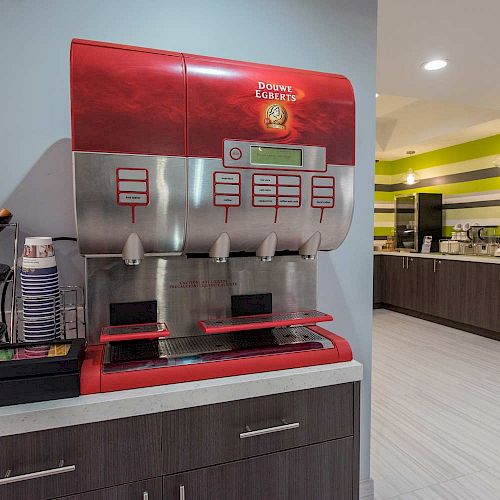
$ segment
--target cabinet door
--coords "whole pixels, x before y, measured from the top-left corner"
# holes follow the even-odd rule
[[[423,311],[441,318],[458,322],[467,323],[467,316],[470,305],[467,304],[466,297],[467,280],[466,271],[469,263],[465,262],[442,259],[435,259],[433,262],[433,270],[435,286],[435,291],[431,305],[428,311]]]
[[[142,416],[9,436],[0,438],[0,475],[9,470],[12,478],[17,477],[18,481],[0,485],[0,499],[44,500],[151,478],[161,476],[161,421],[158,415]]]
[[[382,269],[383,261],[383,256],[379,255],[374,256],[373,271],[373,303],[374,307],[378,307],[383,301],[382,293],[383,287],[383,273]]]
[[[400,307],[404,307],[405,297],[404,299],[406,267],[406,256],[384,256],[383,259],[383,266],[382,266],[384,277],[383,302],[387,304]]]
[[[415,311],[422,313],[430,314],[435,300],[435,274],[432,269],[434,264],[433,259],[418,257],[409,257],[408,268],[405,277],[405,298],[406,308]]]
[[[65,497],[57,500],[162,500],[162,479],[158,478],[150,480],[113,487],[93,491]]]
[[[164,478],[163,489],[164,500],[289,500],[353,500],[353,437],[318,444],[207,468]]]
[[[433,285],[433,268],[432,259],[408,256],[384,256],[383,267],[384,280],[383,291],[383,302],[390,305],[418,312],[427,312],[432,303]]]
[[[351,383],[336,385],[246,399],[185,409],[163,414],[164,464],[164,475],[200,468],[331,440],[354,435],[354,406],[355,386]]]
[[[491,330],[496,332],[500,332],[500,265],[495,264],[467,262],[465,272],[465,301],[464,308],[466,311],[465,323],[481,328]]]

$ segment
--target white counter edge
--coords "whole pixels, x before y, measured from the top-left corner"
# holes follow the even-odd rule
[[[357,361],[339,363],[206,380],[107,393],[43,402],[0,407],[0,436],[5,436],[102,421],[144,415],[218,403],[346,383],[361,380],[363,376],[363,366]]]
[[[444,260],[451,260],[473,262],[477,263],[500,264],[500,257],[489,256],[459,255],[455,255],[436,253],[425,254],[414,252],[378,251],[374,251],[373,254],[375,255],[379,255],[400,256],[398,257],[406,256],[420,258],[426,258]]]

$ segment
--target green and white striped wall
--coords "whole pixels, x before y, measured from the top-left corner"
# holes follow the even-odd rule
[[[478,223],[482,225],[500,225],[500,167],[494,166],[494,160],[500,156],[500,134],[494,136],[394,161],[380,161],[375,164],[375,238],[380,239],[393,234],[394,214],[394,196],[400,194],[409,194],[417,192],[443,193],[444,212],[443,221],[444,226],[443,233],[446,237],[451,235],[452,227],[459,222]],[[412,187],[403,183],[405,175],[410,167],[419,175],[420,181]]]

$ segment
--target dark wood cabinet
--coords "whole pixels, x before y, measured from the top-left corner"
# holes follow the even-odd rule
[[[237,500],[353,500],[352,468],[349,464],[353,464],[353,438],[345,438],[272,454],[194,471],[164,478],[164,500],[171,500]]]
[[[353,435],[353,384],[343,384],[334,386],[319,388],[192,408],[163,414],[163,434],[167,444],[164,448],[164,473],[169,474],[184,470],[188,470],[297,447],[319,442]]]
[[[465,290],[465,298],[463,306],[465,315],[464,322],[475,325],[477,327],[500,332],[500,265],[495,265],[483,263],[478,263],[473,266],[466,266],[462,271],[463,276],[462,279]]]
[[[59,474],[21,481],[0,486],[0,499],[44,500],[67,495],[72,495],[109,486],[155,477],[161,475],[161,415],[144,416],[76,426],[5,437],[0,439],[0,469],[2,476],[10,470],[10,477],[55,469],[61,465],[68,468],[74,466],[74,470]]]
[[[383,259],[382,269],[383,273],[383,286],[384,286],[382,295],[384,304],[391,304],[398,307],[408,307],[408,295],[406,291],[408,286],[406,280],[409,273],[406,272],[406,257],[392,256],[384,256]]]
[[[60,498],[58,500],[163,500],[162,481],[161,477],[149,480],[112,487]]]
[[[193,500],[197,499],[238,500],[254,499],[291,500],[321,499],[354,500],[358,498],[359,478],[359,381],[343,384],[272,395],[161,413],[4,437],[0,438],[0,478],[20,476],[41,472],[43,477],[17,477],[17,482],[0,485],[0,499],[18,500]]]
[[[383,283],[382,298],[383,303],[393,305],[397,307],[414,310],[422,310],[428,307],[429,299],[428,292],[424,287],[428,280],[432,271],[432,264],[425,259],[416,258],[409,255],[403,256],[384,256],[382,267],[383,272],[382,283]]]
[[[434,281],[431,285],[432,297],[431,307],[427,310],[423,311],[434,316],[444,318],[458,322],[467,323],[468,307],[465,307],[465,300],[467,293],[465,272],[468,267],[466,262],[457,261],[442,259],[433,259]]]
[[[382,296],[383,288],[383,278],[384,274],[382,269],[383,261],[383,256],[378,255],[374,256],[373,271],[373,307],[376,308],[382,307],[383,301],[383,294]]]
[[[421,257],[409,255],[396,256],[378,255],[379,261],[377,265],[381,300],[379,306],[390,308],[468,331],[500,340],[500,264],[453,260],[439,257]]]

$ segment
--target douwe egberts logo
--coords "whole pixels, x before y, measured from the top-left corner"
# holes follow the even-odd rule
[[[280,129],[284,129],[287,127],[285,125],[288,118],[288,114],[285,107],[279,104],[271,104],[266,109],[264,122],[268,128]]]

